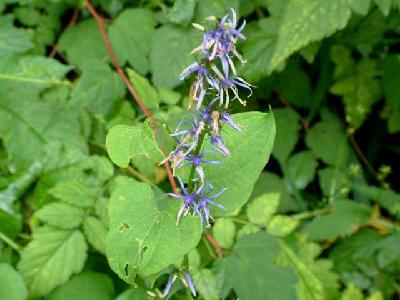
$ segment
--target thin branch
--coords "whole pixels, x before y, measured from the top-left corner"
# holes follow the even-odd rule
[[[0,240],[1,240],[11,247],[12,248],[17,252],[21,251],[20,250],[20,246],[16,243],[3,233],[0,230]]]
[[[363,153],[361,149],[357,143],[355,139],[353,134],[349,134],[349,139],[352,146],[360,159],[366,167],[368,170],[374,177],[382,186],[387,187],[388,185],[379,175],[379,174],[374,168]]]
[[[224,255],[223,249],[220,247],[218,243],[217,243],[209,232],[207,232],[204,234],[207,239],[215,249],[217,253],[218,257],[222,258]]]
[[[283,96],[281,93],[278,93],[278,97],[282,104],[287,108],[296,112],[296,111],[291,105]],[[309,128],[308,121],[299,114],[300,119],[303,127],[305,131],[308,131]]]
[[[69,22],[66,27],[66,29],[68,29],[74,26],[79,16],[79,12],[80,12],[79,8],[75,8],[75,9],[71,18]],[[58,45],[56,44],[54,44],[50,53],[48,56],[50,58],[54,58],[57,53],[58,49]]]
[[[98,26],[100,32],[107,50],[115,69],[123,81],[136,102],[143,112],[146,117],[149,118],[152,125],[154,135],[156,136],[157,132],[156,121],[153,116],[149,111],[140,97],[137,93],[134,87],[126,75],[124,71],[121,67],[114,51],[113,50],[105,29],[103,19],[97,12],[94,8],[88,1],[84,1],[85,5],[97,22]],[[164,164],[171,186],[174,193],[179,193],[170,167],[167,161]]]

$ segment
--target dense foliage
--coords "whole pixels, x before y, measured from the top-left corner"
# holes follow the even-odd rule
[[[103,19],[105,30],[103,35],[86,2],[75,0],[1,0],[0,9],[0,300],[38,299],[99,300],[158,299],[164,296],[174,299],[241,299],[362,300],[397,299],[400,294],[400,204],[399,186],[400,80],[400,0],[94,0],[90,2]],[[240,132],[227,123],[221,129],[223,140],[221,163],[203,165],[206,178],[221,195],[210,208],[214,220],[202,211],[196,214],[197,206],[182,209],[181,202],[166,195],[174,192],[162,162],[175,149],[177,140],[170,136],[189,112],[191,84],[196,76],[180,82],[181,71],[196,60],[190,52],[202,42],[202,35],[191,23],[205,24],[207,16],[221,17],[231,13],[231,7],[248,23],[243,31],[246,38],[237,40],[237,48],[247,62],[237,66],[237,73],[254,86],[251,98],[246,90],[240,92],[247,105],[232,100],[228,110],[231,124],[240,124]],[[202,189],[203,179],[193,183],[193,167],[176,170],[182,181],[181,191]],[[137,92],[134,99],[106,46],[105,32],[119,63]],[[136,99],[140,99],[153,117],[148,119]],[[210,148],[208,143],[200,144],[197,150]]]

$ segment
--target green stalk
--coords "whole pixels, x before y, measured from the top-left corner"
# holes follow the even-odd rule
[[[12,248],[17,252],[21,251],[20,250],[20,246],[16,243],[3,233],[0,230],[0,240],[1,240],[11,247]]]

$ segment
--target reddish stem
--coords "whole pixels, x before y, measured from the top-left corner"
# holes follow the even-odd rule
[[[207,239],[215,249],[217,253],[218,257],[222,258],[224,255],[223,249],[220,247],[218,243],[217,243],[209,232],[207,232],[206,231],[205,236]]]
[[[72,16],[69,22],[66,27],[68,29],[74,26],[78,18],[79,14],[79,10],[77,7],[74,11]],[[58,49],[58,45],[56,44],[54,44],[50,53],[48,56],[50,58],[54,58],[57,53]]]
[[[126,75],[124,71],[121,67],[109,40],[105,29],[103,19],[89,2],[85,1],[85,5],[88,9],[97,22],[98,26],[100,32],[109,55],[116,70],[118,74],[122,79],[131,94],[143,112],[146,117],[149,118],[152,125],[154,135],[158,134],[157,133],[156,121],[153,116],[149,111],[140,97],[137,93],[134,87]],[[166,170],[171,186],[174,193],[179,193],[170,167],[167,161],[164,165]]]

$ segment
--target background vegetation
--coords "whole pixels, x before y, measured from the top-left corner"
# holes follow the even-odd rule
[[[105,29],[118,60],[144,103],[162,128],[173,128],[187,107],[189,84],[178,81],[179,72],[193,60],[189,53],[200,41],[201,35],[189,25],[211,15],[221,17],[233,7],[249,22],[244,32],[248,39],[239,46],[247,62],[240,71],[248,81],[257,86],[246,108],[237,106],[233,111],[266,111],[271,107],[275,118],[277,133],[271,158],[255,185],[249,201],[241,209],[217,219],[207,236],[203,236],[197,248],[191,251],[183,264],[191,271],[200,299],[374,299],[398,299],[400,291],[400,198],[399,191],[400,73],[400,2],[396,0],[190,0],[162,1],[95,0],[90,2],[103,18]],[[109,229],[108,202],[115,187],[137,181],[159,186],[162,193],[171,191],[165,171],[147,150],[123,157],[119,168],[110,162],[105,143],[108,130],[118,124],[137,126],[139,138],[149,138],[144,115],[116,71],[96,22],[84,3],[73,0],[1,0],[0,8],[0,300],[25,299],[158,299],[173,268],[169,266],[156,273],[140,274],[135,281],[122,271],[111,270],[106,257],[106,236]],[[172,299],[191,299],[190,294],[178,282],[170,293]],[[119,139],[118,149],[125,149],[130,145],[123,139]],[[158,143],[168,150],[173,146],[161,138]],[[253,140],[249,147],[258,147],[267,141]],[[246,178],[247,173],[233,175]]]

